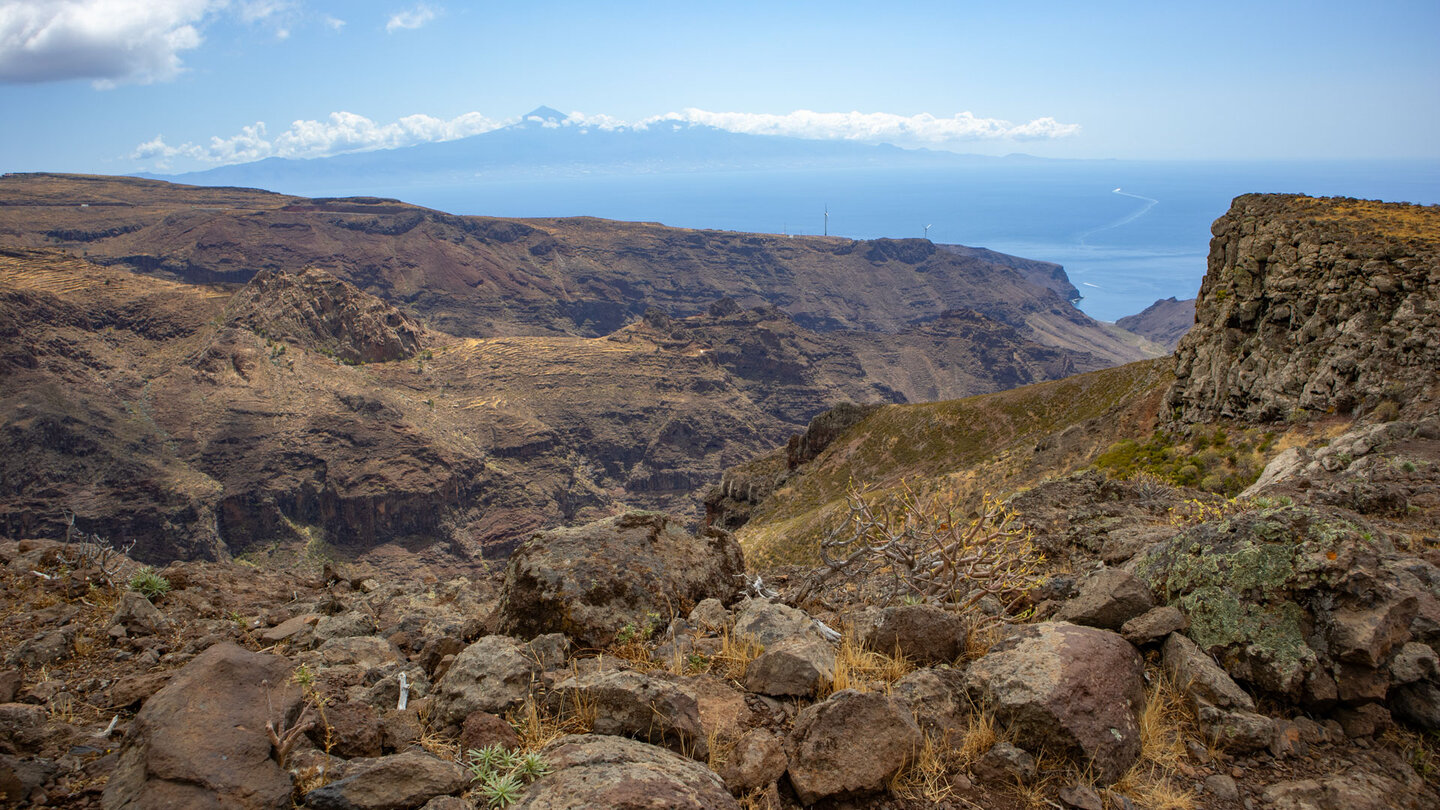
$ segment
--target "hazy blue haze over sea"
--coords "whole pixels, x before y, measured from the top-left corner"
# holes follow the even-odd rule
[[[820,234],[828,205],[830,234],[859,238],[922,236],[928,223],[932,241],[977,246],[1062,264],[1084,298],[1079,306],[1093,317],[1108,321],[1138,312],[1162,297],[1193,298],[1205,271],[1211,223],[1227,209],[1232,198],[1247,192],[1289,192],[1440,204],[1440,162],[1293,162],[1235,163],[1093,161],[1047,161],[1017,158],[982,160],[964,166],[814,169],[630,174],[596,173],[494,175],[463,185],[352,189],[353,194],[382,194],[453,213],[516,217],[591,216],[696,228],[799,234]]]

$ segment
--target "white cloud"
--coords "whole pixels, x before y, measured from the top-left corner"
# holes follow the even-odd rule
[[[397,13],[391,16],[386,25],[386,33],[392,33],[398,30],[411,30],[420,28],[437,17],[437,10],[422,2],[411,9]]]
[[[335,17],[326,15],[323,19],[325,25],[332,30],[337,31],[341,30],[346,25],[346,21]]]
[[[491,120],[478,113],[467,113],[448,120],[421,114],[407,116],[387,124],[380,124],[360,115],[343,111],[330,114],[326,120],[297,120],[285,131],[271,138],[263,121],[242,128],[240,133],[227,137],[214,136],[206,143],[188,143],[171,147],[159,136],[137,147],[130,157],[139,160],[168,162],[171,158],[182,157],[213,164],[226,164],[252,161],[270,157],[295,158],[310,158],[452,140],[486,132],[513,122]]]
[[[854,140],[863,142],[942,146],[958,142],[999,139],[1027,140],[1064,137],[1078,133],[1078,124],[1062,124],[1050,117],[1040,118],[1021,125],[998,119],[977,117],[968,111],[946,118],[925,113],[909,116],[886,113],[825,113],[801,110],[785,114],[768,114],[729,112],[713,112],[691,108],[681,112],[652,117],[637,123],[640,127],[669,122],[708,126],[737,133],[829,140]]]
[[[198,25],[226,0],[7,0],[0,4],[0,83],[31,83],[91,78],[99,88],[125,83],[148,83],[172,79],[183,70],[180,53],[198,47],[203,41]]]
[[[706,126],[743,134],[774,135],[823,140],[844,140],[942,148],[980,140],[1004,139],[1019,140],[1051,139],[1075,135],[1081,127],[1044,116],[1018,126],[1004,120],[979,118],[967,112],[944,118],[926,114],[907,116],[884,113],[818,113],[804,110],[782,115],[707,111],[694,108],[630,121],[603,114],[571,113],[562,120],[543,119],[538,116],[499,120],[472,111],[448,120],[422,114],[410,115],[385,124],[348,111],[332,112],[325,120],[296,120],[286,130],[271,138],[261,121],[227,137],[214,136],[207,142],[170,146],[160,136],[138,146],[130,156],[165,168],[171,158],[180,157],[211,164],[247,162],[270,157],[310,158],[452,140],[476,135],[519,122],[546,127],[605,131],[642,130],[654,127]]]

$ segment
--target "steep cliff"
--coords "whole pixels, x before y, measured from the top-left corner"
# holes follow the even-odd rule
[[[1416,412],[1434,408],[1435,369],[1440,367],[1440,207],[1283,195],[1244,195],[1214,224],[1207,274],[1198,296],[1196,326],[1181,340],[1176,355],[1176,381],[1166,397],[1170,417],[1181,422],[1206,421],[1220,416],[1266,420],[1326,413],[1364,413],[1387,402]]]

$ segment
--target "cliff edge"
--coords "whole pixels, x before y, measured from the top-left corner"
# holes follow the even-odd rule
[[[1207,273],[1197,301],[1196,323],[1176,351],[1176,381],[1165,398],[1172,419],[1185,424],[1225,417],[1267,420],[1327,413],[1365,413],[1387,401],[1417,412],[1434,408],[1434,369],[1440,366],[1440,207],[1333,198],[1257,194],[1237,197],[1229,211],[1214,223]]]

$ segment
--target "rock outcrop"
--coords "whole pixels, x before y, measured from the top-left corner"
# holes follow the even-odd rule
[[[1224,416],[1271,420],[1305,414],[1366,412],[1388,402],[1403,406],[1435,384],[1434,372],[1440,361],[1440,207],[1281,195],[1244,195],[1214,224],[1208,267],[1196,307],[1196,326],[1180,343],[1176,355],[1176,382],[1167,395],[1167,407],[1178,422],[1198,422]]]
[[[227,306],[228,322],[274,339],[292,341],[351,363],[384,362],[411,358],[420,350],[422,329],[412,319],[389,304],[318,268],[308,267],[294,273],[266,270],[258,272]]]

